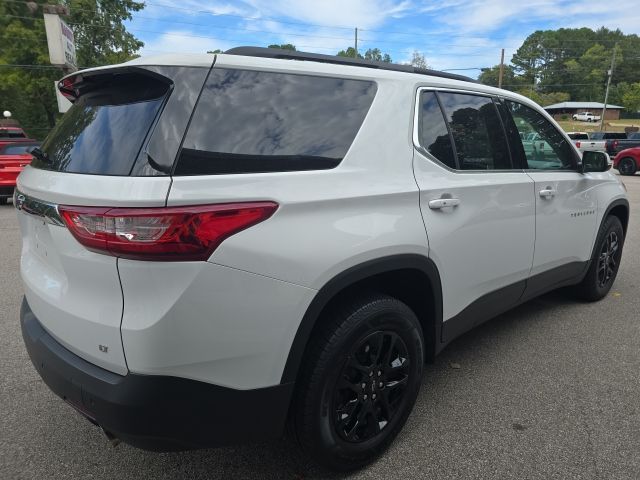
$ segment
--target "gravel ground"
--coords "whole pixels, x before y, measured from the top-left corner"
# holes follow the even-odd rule
[[[423,386],[414,411],[402,433],[383,458],[351,478],[516,479],[640,479],[640,176],[625,179],[632,202],[632,216],[620,273],[609,297],[595,304],[576,303],[557,292],[543,296],[493,320],[456,340],[425,370]],[[324,478],[331,476],[313,466],[293,445],[286,441],[183,453],[160,454],[141,451],[123,444],[114,449],[99,431],[48,390],[34,370],[23,345],[18,320],[22,289],[19,277],[19,233],[13,206],[0,206],[0,460],[0,479],[107,478],[194,478]]]

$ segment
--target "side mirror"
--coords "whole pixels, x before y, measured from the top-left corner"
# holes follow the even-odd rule
[[[585,151],[582,157],[582,161],[580,165],[579,173],[598,172],[604,172],[610,169],[609,157],[607,153],[599,151]]]

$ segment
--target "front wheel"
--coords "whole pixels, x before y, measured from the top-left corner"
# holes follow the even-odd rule
[[[626,157],[621,159],[618,165],[618,170],[621,175],[633,175],[636,173],[637,167],[636,163],[634,159],[630,157]]]
[[[581,299],[588,301],[596,301],[601,299],[607,295],[611,288],[617,275],[621,259],[624,240],[624,231],[620,220],[614,216],[610,216],[605,219],[600,229],[592,256],[589,269],[584,279],[576,288],[576,292]]]
[[[296,435],[303,448],[322,465],[334,470],[346,471],[359,468],[371,462],[387,448],[402,428],[414,405],[420,386],[424,357],[423,339],[420,324],[412,310],[397,299],[382,294],[366,296],[345,304],[319,320],[324,323],[324,327],[314,335],[315,339],[308,353],[297,390],[294,421]]]

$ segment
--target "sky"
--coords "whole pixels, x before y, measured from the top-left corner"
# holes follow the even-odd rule
[[[318,53],[333,54],[354,44],[354,29],[358,27],[358,50],[362,53],[369,48],[377,48],[391,55],[394,62],[408,62],[414,50],[424,55],[430,67],[440,70],[450,70],[476,77],[482,68],[499,64],[501,48],[505,48],[505,62],[509,60],[527,36],[537,30],[580,27],[620,29],[626,34],[640,32],[640,10],[633,8],[612,8],[611,3],[600,0],[442,0],[437,2],[424,0],[189,0],[145,0],[146,7],[135,15],[126,27],[145,43],[141,55],[153,55],[165,53],[201,53],[217,49],[225,50],[237,46],[266,46],[270,44],[292,43],[300,50]]]

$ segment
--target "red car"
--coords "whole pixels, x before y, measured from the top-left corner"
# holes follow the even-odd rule
[[[621,175],[634,175],[640,168],[640,147],[635,147],[620,151],[615,157],[613,161],[613,167],[619,171]]]
[[[6,203],[9,198],[13,195],[17,177],[24,167],[30,163],[32,159],[30,152],[35,148],[39,146],[39,143],[32,140],[0,145],[0,205]]]
[[[17,141],[28,138],[22,128],[14,126],[0,126],[0,141]]]

